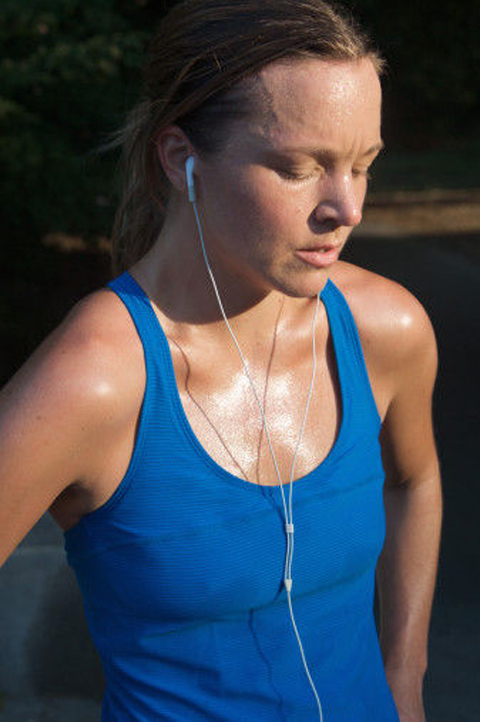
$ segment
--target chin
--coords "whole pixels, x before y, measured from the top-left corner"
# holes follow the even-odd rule
[[[310,298],[316,296],[323,287],[328,279],[328,269],[319,269],[312,273],[295,273],[284,279],[278,281],[278,278],[274,284],[273,288],[287,296],[294,298]]]

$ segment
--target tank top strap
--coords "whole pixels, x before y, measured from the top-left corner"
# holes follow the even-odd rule
[[[380,427],[381,420],[371,386],[358,331],[352,312],[343,294],[330,278],[321,294],[328,316],[335,352],[342,393],[344,397],[344,405],[348,406],[350,414],[354,416],[357,423],[364,424],[368,418]]]
[[[169,362],[170,354],[166,337],[149,299],[145,291],[128,272],[126,270],[120,275],[105,284],[120,297],[130,314],[142,343],[145,360],[147,380],[147,385],[164,386],[163,391],[170,395],[170,390],[166,385],[166,379],[170,378],[169,371]]]

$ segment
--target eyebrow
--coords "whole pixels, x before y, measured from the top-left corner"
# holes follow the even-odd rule
[[[380,140],[379,142],[372,146],[366,151],[362,155],[362,157],[381,151],[385,146],[384,140]]]
[[[296,148],[270,149],[274,152],[287,153],[304,153],[308,155],[311,155],[319,159],[329,159],[337,157],[335,153],[326,149],[316,149],[305,147],[300,147]],[[366,157],[378,152],[384,148],[385,144],[383,140],[381,140],[372,146],[363,153],[362,153],[360,157]]]

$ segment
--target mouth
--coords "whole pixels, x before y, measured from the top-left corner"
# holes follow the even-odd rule
[[[329,252],[333,250],[340,250],[340,244],[329,243],[325,243],[325,244],[303,248],[297,250],[308,252]]]
[[[298,249],[295,253],[300,258],[309,265],[318,268],[324,268],[330,266],[338,259],[342,245],[335,244],[324,244],[303,249]]]

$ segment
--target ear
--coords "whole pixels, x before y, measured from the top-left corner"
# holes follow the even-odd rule
[[[161,130],[157,135],[155,140],[157,155],[166,176],[174,188],[182,194],[188,195],[185,167],[187,157],[194,154],[189,141],[184,132],[177,125],[169,125]]]

